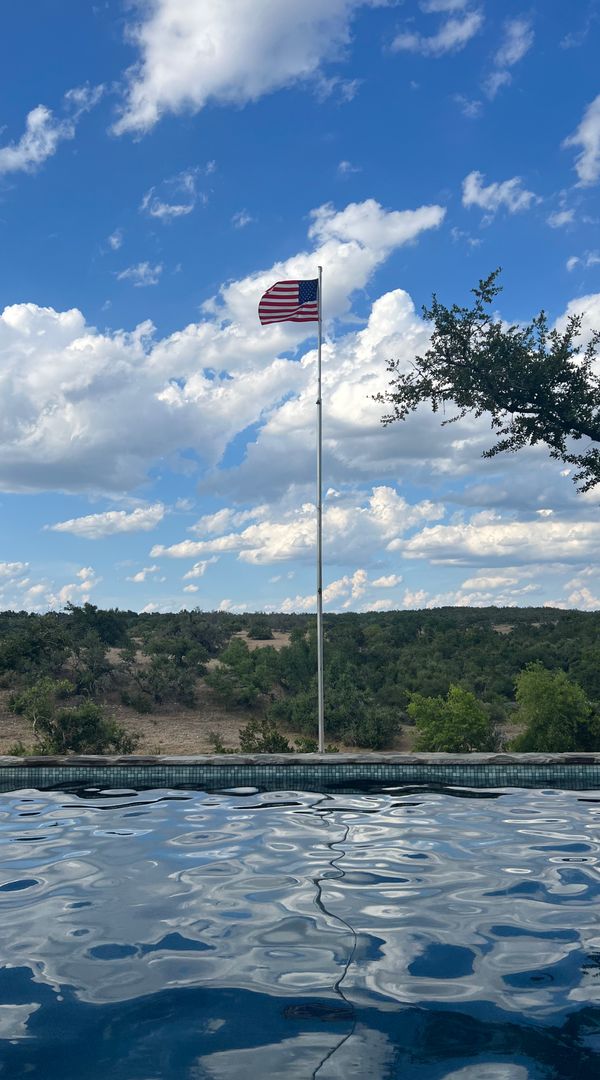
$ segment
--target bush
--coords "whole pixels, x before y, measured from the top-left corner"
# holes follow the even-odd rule
[[[573,751],[592,751],[600,749],[600,722],[584,692],[578,684],[570,680],[564,671],[549,671],[539,663],[532,663],[521,672],[516,682],[517,709],[513,721],[525,725],[525,731],[513,741],[511,748],[523,752],[538,752],[559,753]]]
[[[240,752],[245,753],[288,753],[293,752],[292,748],[285,737],[279,731],[272,721],[266,718],[250,720],[246,726],[240,729],[239,736]]]
[[[152,712],[153,708],[152,699],[146,694],[142,692],[131,692],[127,690],[123,690],[120,696],[122,704],[133,709],[141,714],[148,714]]]
[[[137,737],[129,734],[116,721],[105,716],[101,707],[91,702],[87,702],[75,708],[58,710],[54,715],[44,720],[39,726],[39,735],[42,752],[52,754],[101,754],[110,753],[127,754],[132,752],[137,743]]]
[[[417,727],[418,735],[415,745],[416,751],[459,753],[493,750],[496,742],[491,722],[484,708],[472,693],[454,684],[449,690],[446,698],[436,697],[425,697],[420,694],[414,694],[408,707],[408,714]]]

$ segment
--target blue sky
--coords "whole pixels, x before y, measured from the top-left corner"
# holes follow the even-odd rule
[[[488,0],[307,0],[300,6],[269,0],[64,1],[59,5],[11,6],[4,19],[5,60],[0,79],[0,607],[46,611],[72,601],[142,609],[314,610],[315,338],[312,326],[260,326],[255,312],[261,293],[279,277],[315,277],[318,262],[324,266],[325,609],[356,610],[494,603],[600,608],[600,494],[577,495],[571,476],[540,447],[514,457],[480,458],[491,439],[487,418],[445,427],[427,409],[385,430],[371,395],[387,385],[386,360],[398,356],[405,364],[428,343],[420,308],[434,290],[447,302],[463,302],[478,279],[501,264],[504,288],[497,310],[508,321],[528,319],[542,307],[558,322],[570,311],[584,312],[586,332],[600,325],[600,2],[494,3]]]

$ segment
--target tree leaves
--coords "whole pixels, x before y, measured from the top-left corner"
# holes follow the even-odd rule
[[[600,331],[593,332],[585,348],[582,342],[582,315],[569,316],[565,330],[551,328],[544,310],[525,326],[502,324],[491,310],[495,299],[500,292],[498,268],[471,291],[476,299],[471,307],[444,306],[434,293],[431,307],[423,309],[424,318],[433,325],[430,347],[423,356],[416,356],[409,372],[402,371],[398,360],[389,361],[388,370],[392,376],[389,390],[374,398],[393,407],[382,419],[384,426],[406,418],[420,403],[428,401],[435,413],[452,402],[458,411],[442,423],[451,423],[466,416],[489,414],[498,441],[483,454],[484,458],[542,443],[548,447],[550,456],[576,467],[574,479],[582,493],[600,483],[600,449],[588,444],[600,442],[600,379],[593,368],[600,345]],[[576,443],[586,440],[585,448],[578,450]]]

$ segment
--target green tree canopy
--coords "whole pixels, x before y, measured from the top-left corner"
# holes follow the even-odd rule
[[[582,315],[570,315],[563,330],[551,329],[544,310],[527,325],[504,325],[492,311],[492,305],[501,288],[497,285],[498,269],[472,290],[476,301],[471,307],[445,306],[433,295],[431,308],[423,308],[424,318],[433,324],[430,347],[423,356],[416,356],[409,371],[402,370],[402,360],[391,360],[387,367],[392,376],[389,390],[375,399],[391,405],[393,410],[381,419],[384,425],[406,418],[422,402],[430,402],[434,412],[453,402],[458,412],[443,423],[450,423],[470,414],[478,417],[488,412],[498,441],[483,454],[489,458],[503,451],[516,451],[528,445],[545,444],[554,458],[576,466],[575,480],[585,492],[600,482],[600,448],[588,443],[600,443],[600,378],[594,368],[600,344],[600,330],[593,333],[585,348],[582,343]],[[586,439],[586,448],[576,453],[573,444]]]
[[[513,748],[518,751],[558,753],[581,750],[600,750],[600,724],[585,693],[578,684],[570,680],[565,671],[549,671],[539,663],[532,663],[521,672],[516,681],[517,711],[514,716],[515,722],[524,725],[524,732],[513,741]]]
[[[416,726],[418,734],[414,750],[429,752],[466,753],[474,751],[485,751],[494,749],[495,743],[494,731],[489,716],[474,694],[456,685],[452,685],[446,697],[426,697],[417,693],[413,695],[407,711]]]

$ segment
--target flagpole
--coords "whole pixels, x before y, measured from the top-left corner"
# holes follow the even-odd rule
[[[318,753],[324,753],[324,692],[323,669],[323,599],[322,576],[322,267],[318,266],[318,346],[317,369],[317,527],[317,670],[318,692]]]

